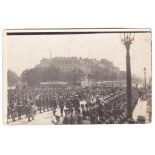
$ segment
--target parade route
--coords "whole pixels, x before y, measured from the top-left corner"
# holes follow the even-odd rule
[[[34,120],[28,122],[28,118],[25,118],[25,117],[19,120],[17,120],[14,122],[13,123],[11,119],[8,123],[8,124],[13,125],[33,125],[31,124],[36,125],[43,124],[44,125],[48,125],[52,124],[52,115],[53,117],[52,111],[45,111],[47,112],[38,113],[36,114]]]
[[[56,120],[54,116],[53,117],[53,112],[51,111],[46,111],[41,113],[37,112],[34,118],[34,120],[29,121],[27,120],[29,119],[24,116],[22,116],[22,119],[18,120],[16,117],[16,119],[13,123],[12,119],[9,119],[8,122],[9,125],[37,125],[41,124],[46,125],[50,125],[55,124],[53,123],[57,121]],[[144,116],[146,120],[146,123],[149,122],[149,118],[148,105],[147,101],[145,100],[138,99],[138,102],[133,112],[133,118],[136,122],[137,121],[137,117],[140,116]],[[63,123],[63,117],[60,117],[60,121],[63,125],[62,121]]]

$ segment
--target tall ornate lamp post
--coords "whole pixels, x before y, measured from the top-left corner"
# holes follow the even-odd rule
[[[134,35],[136,34],[128,33],[125,33],[121,34],[121,41],[124,46],[125,46],[127,54],[126,52],[126,74],[127,90],[127,119],[132,119],[132,91],[131,76],[131,72],[130,57],[130,46],[134,40]]]
[[[142,69],[144,70],[144,86],[146,89],[146,68]]]

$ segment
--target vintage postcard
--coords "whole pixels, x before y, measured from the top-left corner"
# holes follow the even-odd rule
[[[151,29],[104,29],[100,28],[96,29],[81,29],[9,29],[3,31],[3,118],[5,124],[14,125],[47,124],[45,125],[69,125],[92,124],[126,124],[147,123],[151,122],[152,110],[152,93],[151,52]]]

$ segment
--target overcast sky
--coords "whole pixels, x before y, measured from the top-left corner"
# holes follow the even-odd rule
[[[5,40],[5,52],[7,52],[7,61],[8,69],[15,71],[19,76],[23,70],[27,68],[31,68],[38,64],[42,58],[50,58],[50,51],[52,57],[59,56],[63,56],[67,57],[70,56],[84,57],[100,59],[106,59],[112,61],[114,65],[120,68],[120,70],[126,70],[126,51],[124,45],[121,44],[120,34],[118,33],[113,34],[108,33],[104,34],[98,34],[62,35],[36,35],[14,36],[7,36]],[[139,33],[135,35],[135,40],[131,47],[130,51],[131,57],[131,67],[132,73],[136,75],[141,78],[143,78],[143,68],[146,67],[147,71],[148,78],[151,74],[151,35],[148,33]]]

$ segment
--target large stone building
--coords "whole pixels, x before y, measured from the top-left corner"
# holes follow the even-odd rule
[[[48,67],[51,65],[55,66],[55,67],[60,69],[63,72],[68,72],[69,76],[70,75],[69,71],[70,72],[74,73],[74,80],[75,82],[77,77],[78,80],[78,76],[78,75],[82,75],[80,79],[79,77],[79,81],[81,81],[81,85],[86,86],[91,85],[91,82],[103,81],[107,81],[107,80],[111,81],[115,81],[124,80],[124,76],[123,78],[121,78],[122,72],[120,72],[119,68],[114,66],[112,62],[105,59],[98,60],[94,59],[77,57],[55,57],[53,58],[42,58],[40,62],[41,63],[36,66],[39,67]],[[83,73],[79,72],[80,69]],[[77,79],[77,83],[78,81]]]
[[[101,62],[95,59],[91,59],[85,58],[84,59],[80,57],[81,58],[75,57],[55,57],[50,59],[44,58],[40,61],[40,62],[39,66],[46,67],[47,67],[52,64],[53,65],[60,69],[62,71],[66,71],[64,72],[77,70],[79,69],[85,73],[83,74],[89,75],[87,74],[91,74],[92,70],[95,69],[97,68],[95,67],[104,67],[104,65],[100,63]]]

